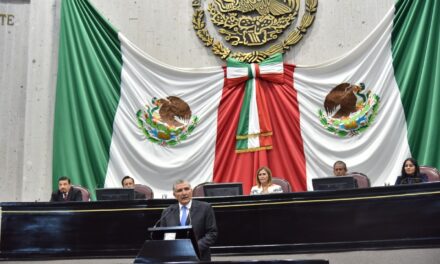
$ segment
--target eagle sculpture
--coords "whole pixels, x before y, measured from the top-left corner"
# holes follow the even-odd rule
[[[341,83],[331,90],[329,94],[325,97],[324,106],[325,110],[328,116],[336,112],[333,116],[333,118],[347,117],[352,113],[358,111],[357,106],[360,105],[366,101],[367,97],[366,95],[361,93],[365,88],[364,82],[358,85],[354,85],[349,83]]]
[[[159,110],[160,120],[165,123],[171,126],[178,127],[184,125],[184,123],[188,123],[188,121],[191,117],[192,113],[190,108],[188,104],[184,101],[178,97],[174,96],[170,96],[165,99],[164,98],[156,100],[156,104],[161,108]]]
[[[215,0],[220,11],[223,12],[240,11],[244,13],[256,11],[261,15],[266,15],[271,14],[276,16],[279,15],[283,15],[292,12],[292,9],[287,5],[283,3],[278,0]]]

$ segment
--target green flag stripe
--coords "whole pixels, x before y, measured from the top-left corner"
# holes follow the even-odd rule
[[[440,110],[440,28],[440,2],[435,0],[416,1],[410,0],[399,0],[396,4],[396,8],[392,38],[393,63],[396,80],[400,90],[407,123],[409,145],[413,156],[422,164],[434,166],[440,169],[440,139],[439,135],[440,127],[440,120],[438,114]]]
[[[261,66],[267,65],[274,64],[282,63],[283,61],[283,55],[281,53],[277,53],[273,55],[261,62],[260,65]]]
[[[88,1],[82,0],[63,0],[61,10],[61,21],[57,89],[56,95],[53,152],[53,188],[57,189],[57,179],[61,176],[65,175],[71,178],[73,184],[79,184],[93,190],[97,187],[102,187],[104,183],[109,156],[113,122],[120,96],[120,90],[122,59],[117,31],[100,15]]]
[[[252,82],[253,81],[250,80],[246,81],[244,98],[242,103],[239,122],[236,135],[247,135],[249,130],[249,121],[250,107],[253,91],[252,86]],[[245,140],[237,140],[236,145],[236,149],[243,149],[247,148],[248,144],[247,143],[247,139]]]

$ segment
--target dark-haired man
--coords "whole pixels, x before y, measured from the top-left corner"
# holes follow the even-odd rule
[[[71,182],[69,178],[65,176],[58,178],[58,191],[53,193],[52,193],[50,201],[53,202],[58,202],[77,201],[83,201],[81,191],[72,187]]]
[[[183,180],[178,180],[173,186],[173,193],[178,202],[179,203],[171,205],[163,211],[161,218],[161,226],[167,227],[185,225],[192,225],[198,245],[200,253],[200,260],[205,261],[211,261],[210,248],[215,242],[217,238],[217,227],[214,212],[210,204],[200,201],[192,199],[192,189],[189,183]]]
[[[121,183],[123,188],[133,188],[135,187],[135,183],[133,178],[129,176],[125,176],[122,180]],[[146,199],[146,195],[143,193],[142,193],[135,191],[135,199]]]
[[[340,161],[336,161],[333,166],[333,170],[334,176],[347,176],[347,167],[345,163],[346,162]]]

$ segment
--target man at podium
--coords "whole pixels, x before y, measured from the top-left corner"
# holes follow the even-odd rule
[[[173,186],[173,194],[179,203],[171,205],[162,212],[160,224],[162,227],[179,226],[192,225],[199,249],[200,253],[200,260],[205,261],[210,261],[211,257],[210,248],[215,242],[217,238],[217,227],[214,212],[210,204],[208,203],[196,200],[192,200],[192,189],[190,184],[184,180],[177,180]]]

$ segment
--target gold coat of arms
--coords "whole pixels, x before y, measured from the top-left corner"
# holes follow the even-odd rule
[[[293,27],[292,23],[297,19],[300,8],[300,0],[212,0],[206,3],[199,0],[194,0],[192,4],[194,9],[193,20],[193,26],[197,35],[207,47],[211,47],[213,53],[224,59],[231,57],[243,62],[253,63],[261,61],[276,53],[283,53],[301,40],[313,22],[317,8],[318,0],[305,0],[305,10],[298,27]],[[222,42],[215,39],[207,28],[205,18],[205,7],[209,13],[210,21],[217,31],[229,45],[229,47]],[[244,47],[253,50],[249,52],[240,51],[233,52],[231,47]]]

